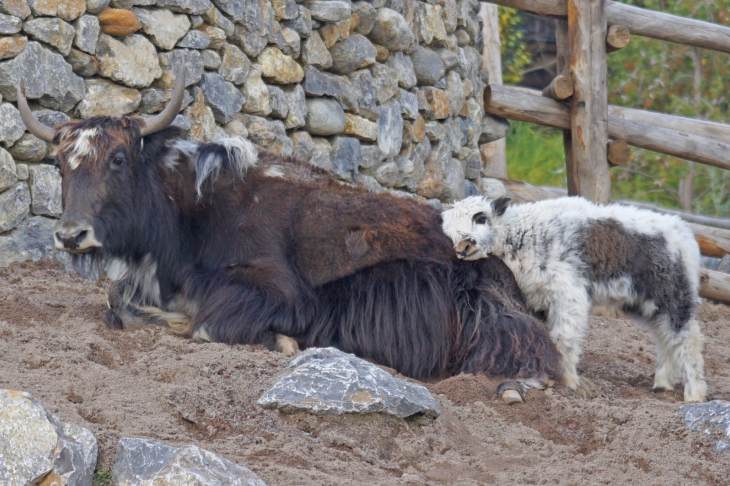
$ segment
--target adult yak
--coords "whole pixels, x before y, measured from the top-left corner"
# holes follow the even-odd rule
[[[510,271],[497,259],[468,262],[455,259],[451,242],[442,232],[438,211],[410,199],[372,193],[333,180],[325,174],[273,156],[258,156],[250,142],[231,138],[212,145],[183,140],[171,124],[182,103],[184,84],[179,76],[168,106],[152,119],[97,117],[47,128],[33,117],[21,87],[17,91],[19,109],[29,132],[54,145],[62,177],[64,212],[54,236],[57,248],[72,253],[79,263],[105,268],[116,282],[111,289],[107,323],[120,328],[134,314],[161,318],[178,330],[197,338],[230,343],[264,344],[272,348],[295,339],[299,346],[333,346],[390,367],[414,378],[444,377],[462,372],[483,372],[493,376],[559,379],[560,357],[541,324],[525,313],[521,296]]]

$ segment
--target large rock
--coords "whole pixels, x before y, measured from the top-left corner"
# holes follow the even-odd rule
[[[350,80],[346,77],[323,72],[311,67],[307,68],[303,87],[305,92],[311,96],[326,96],[336,98],[347,110],[356,110],[360,99],[360,93]]]
[[[376,49],[368,39],[360,34],[353,34],[348,37],[336,43],[330,50],[333,62],[332,71],[342,74],[348,74],[354,71],[371,65],[375,63],[376,53]]]
[[[229,81],[239,86],[244,83],[248,74],[251,64],[247,56],[236,46],[229,44],[225,44],[223,48],[223,54],[222,61],[219,72],[225,80]]]
[[[5,35],[18,33],[22,28],[23,23],[21,19],[10,15],[0,14],[0,35]]]
[[[23,19],[29,16],[31,13],[27,0],[4,0],[0,2],[0,13],[6,14]]]
[[[440,415],[440,407],[438,403],[424,386],[394,377],[379,367],[362,359],[334,348],[310,348],[299,355],[290,362],[286,370],[256,403],[266,408],[274,408],[286,411],[305,410],[319,414],[370,413],[384,413],[404,418],[419,414],[423,414],[434,417]]]
[[[345,115],[345,121],[344,134],[352,135],[362,140],[369,141],[375,141],[377,138],[378,128],[378,124],[360,116],[347,113]]]
[[[112,483],[118,486],[149,485],[164,486],[189,485],[265,486],[265,482],[245,466],[233,463],[222,457],[193,445],[175,447],[151,439],[138,437],[122,437],[117,448],[116,461],[112,468]]]
[[[57,222],[51,218],[39,217],[29,217],[10,233],[0,235],[0,267],[6,267],[14,263],[26,261],[38,261],[43,259],[52,258],[66,263],[69,259],[66,253],[55,250],[52,236]],[[0,464],[0,470],[4,467]]]
[[[6,146],[10,146],[12,145],[21,138],[25,131],[25,126],[20,115],[20,112],[11,103],[0,103],[0,142]]]
[[[509,122],[504,119],[487,115],[484,115],[481,121],[481,128],[478,143],[483,144],[504,138],[509,130]]]
[[[59,217],[62,212],[61,185],[61,177],[58,169],[54,166],[46,164],[38,164],[29,167],[30,178],[31,210],[33,214],[46,216]]]
[[[210,46],[211,42],[210,38],[205,32],[198,30],[191,30],[177,43],[178,47],[192,49],[197,49],[199,50],[206,49]]]
[[[206,101],[213,111],[216,120],[220,123],[228,123],[234,114],[240,111],[245,101],[245,97],[237,87],[217,74],[207,73],[202,76],[201,87],[204,93]]]
[[[396,52],[388,58],[387,65],[395,71],[398,83],[400,87],[408,89],[412,88],[417,85],[417,80],[413,63],[410,57],[405,54],[400,52]]]
[[[47,156],[48,147],[45,141],[42,140],[29,133],[25,133],[12,147],[10,150],[12,156],[16,161],[29,162],[39,162]]]
[[[16,166],[13,157],[4,149],[0,148],[0,192],[2,192],[16,184],[17,176]]]
[[[64,423],[47,411],[27,393],[14,390],[0,390],[0,458],[0,484],[37,484],[42,480],[42,484],[67,484],[90,485],[92,481],[98,453],[97,441],[90,431],[74,424]]]
[[[103,79],[92,79],[87,82],[87,95],[78,106],[78,110],[81,118],[87,118],[95,116],[122,116],[133,112],[139,107],[141,100],[141,96],[140,92],[134,89],[120,86]]]
[[[253,58],[258,56],[267,44],[274,33],[275,28],[280,26],[275,20],[275,15],[273,9],[269,0],[248,0],[250,1],[238,2],[242,7],[242,18],[239,19],[234,16],[236,23],[234,34],[232,37],[234,42],[240,46],[246,54]]]
[[[16,227],[25,219],[29,212],[31,201],[31,197],[27,185],[23,182],[18,182],[15,187],[0,193],[0,233],[6,232]]]
[[[188,31],[191,25],[187,15],[176,15],[168,10],[160,10],[142,9],[134,9],[135,14],[141,22],[143,31],[151,38],[154,44],[163,49],[170,50],[174,48],[177,43]]]
[[[419,36],[422,42],[427,45],[433,44],[444,45],[447,41],[447,32],[442,13],[442,7],[439,5],[431,5],[424,2],[420,4],[416,10],[416,23]]]
[[[352,180],[357,172],[359,162],[361,158],[360,143],[355,137],[336,136],[332,143],[332,150],[331,159],[335,173],[342,178],[348,180]]]
[[[310,10],[312,18],[320,21],[333,22],[344,20],[350,17],[351,13],[351,0],[305,0],[304,5]]]
[[[271,114],[271,106],[268,86],[263,82],[261,70],[260,66],[256,65],[250,70],[242,89],[246,98],[243,108],[246,113],[265,116]]]
[[[205,143],[217,140],[225,136],[224,131],[217,124],[212,109],[205,103],[205,99],[202,90],[196,87],[194,102],[186,109],[185,114],[190,121],[189,138]]]
[[[339,103],[335,100],[324,98],[311,98],[307,100],[307,106],[306,127],[309,132],[315,135],[335,135],[343,132],[345,124],[345,116],[344,111]]]
[[[23,36],[9,36],[5,37],[0,37],[0,60],[12,58],[21,53],[27,47],[27,37]]]
[[[88,54],[77,49],[72,49],[70,53],[66,58],[72,68],[74,73],[87,78],[95,76],[98,72],[98,64],[95,59],[95,58]]]
[[[401,14],[393,10],[387,8],[383,8],[378,11],[370,36],[373,41],[387,48],[391,51],[409,51],[415,46],[416,40],[415,34],[411,30],[409,24]]]
[[[175,77],[181,74],[185,79],[185,85],[190,86],[199,82],[204,72],[204,67],[201,53],[197,50],[185,49],[174,49],[173,51],[161,53],[159,59],[163,74],[157,83],[161,88],[172,89],[175,84]]]
[[[71,49],[75,35],[75,29],[68,23],[58,18],[38,18],[27,21],[24,26],[24,31],[33,38],[55,47],[64,55],[68,55]]]
[[[354,4],[352,9],[353,11],[353,26],[356,32],[366,36],[370,34],[374,27],[378,11],[369,1],[359,1]]]
[[[398,82],[398,74],[396,70],[384,64],[377,64],[372,67],[373,85],[377,102],[381,105],[393,98],[399,93]]]
[[[279,49],[275,47],[267,47],[260,55],[258,59],[259,64],[261,64],[263,76],[268,80],[277,84],[290,84],[300,82],[304,76],[304,72],[300,65],[290,56],[286,55]]]
[[[99,21],[97,17],[90,15],[84,15],[75,22],[76,30],[74,45],[82,51],[92,55],[96,54],[96,48],[101,29]]]
[[[203,64],[205,69],[210,70],[217,70],[221,67],[222,63],[222,58],[217,52],[213,50],[208,49],[201,52],[201,56]]]
[[[9,100],[16,101],[16,86],[23,80],[26,90],[26,96],[30,99],[38,99],[43,106],[53,109],[68,111],[83,98],[85,91],[85,85],[82,78],[73,73],[71,66],[64,60],[62,56],[47,49],[37,42],[29,42],[27,47],[20,55],[9,61],[0,63],[0,95]]]
[[[271,110],[271,116],[283,120],[287,119],[289,112],[289,102],[288,97],[284,90],[277,86],[267,86],[267,89],[269,97],[269,102]]]
[[[316,32],[312,32],[308,39],[304,42],[302,53],[302,59],[305,64],[319,67],[325,69],[332,67],[333,60],[329,51],[326,47],[320,35]]]
[[[413,63],[415,74],[420,85],[434,85],[445,75],[445,65],[438,53],[430,49],[422,47],[417,47],[411,55],[411,59]]]
[[[86,9],[86,0],[30,0],[30,6],[34,14],[38,16],[44,16],[59,17],[64,20],[70,21],[74,20],[83,14]]]
[[[293,155],[293,144],[287,135],[284,123],[278,120],[270,120],[258,116],[244,115],[243,119],[248,133],[248,138],[254,143],[258,145],[267,151],[278,156],[287,157]]]
[[[284,90],[287,99],[288,109],[288,113],[285,122],[286,129],[299,128],[305,126],[306,122],[307,108],[305,92],[301,85],[297,83],[294,87]]]
[[[403,119],[401,115],[401,108],[399,103],[394,101],[387,104],[381,107],[378,119],[378,133],[377,138],[378,146],[382,152],[388,156],[396,156],[400,151],[403,139]]]
[[[428,119],[439,120],[447,118],[450,111],[448,94],[443,90],[432,87],[426,87],[418,90],[417,93],[419,108]]]
[[[112,79],[128,86],[138,88],[147,87],[156,79],[161,76],[162,72],[154,45],[143,36],[137,34],[126,37],[123,42],[107,35],[101,35],[98,44],[97,56],[99,63],[99,69],[102,76]]]
[[[692,431],[699,432],[711,437],[715,440],[715,448],[716,452],[726,452],[730,451],[730,402],[721,400],[714,400],[706,403],[688,404],[684,405],[680,408],[680,412],[687,427]]]

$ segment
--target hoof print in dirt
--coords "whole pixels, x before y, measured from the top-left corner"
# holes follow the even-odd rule
[[[77,425],[64,423],[48,412],[26,392],[11,390],[0,390],[0,484],[58,484],[91,485],[98,454],[98,447],[96,439],[90,431]]]
[[[714,400],[709,402],[683,405],[680,409],[684,421],[688,428],[694,431],[703,433],[717,439],[715,446],[716,452],[730,452],[730,401]]]
[[[211,452],[192,445],[175,447],[146,438],[132,438],[121,438],[118,446],[116,460],[112,470],[112,484],[120,486],[129,486],[141,484],[152,484],[160,486],[170,486],[183,484],[192,485],[266,486],[265,482],[245,466],[238,465]]]
[[[333,348],[312,348],[302,353],[290,362],[286,371],[280,376],[275,384],[259,399],[258,404],[266,408],[273,408],[285,411],[305,410],[318,414],[340,415],[346,413],[384,413],[404,418],[419,414],[436,417],[440,414],[440,406],[425,387],[394,377],[379,367],[355,356]]]

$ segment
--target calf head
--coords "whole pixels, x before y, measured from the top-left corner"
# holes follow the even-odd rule
[[[147,172],[142,154],[143,137],[167,127],[179,111],[184,93],[184,80],[180,75],[177,79],[170,102],[160,114],[147,121],[131,117],[96,117],[84,120],[68,122],[54,128],[46,126],[34,118],[24,94],[22,85],[17,88],[18,107],[24,123],[32,134],[54,145],[57,160],[62,178],[63,214],[54,233],[55,246],[61,250],[79,254],[108,249],[120,244],[124,234],[131,230],[130,225],[134,214],[149,196],[139,184]]]
[[[487,257],[491,252],[493,239],[494,225],[498,218],[503,215],[509,203],[510,199],[506,197],[490,200],[480,196],[473,196],[457,202],[447,208],[442,214],[442,228],[445,234],[452,240],[457,257],[464,260],[475,260]]]

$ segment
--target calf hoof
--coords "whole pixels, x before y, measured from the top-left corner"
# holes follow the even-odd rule
[[[209,334],[204,323],[196,328],[191,335],[191,339],[195,342],[201,343],[208,342],[212,342],[213,340]]]
[[[290,337],[280,334],[276,334],[275,350],[289,357],[294,356],[300,351],[297,341]]]
[[[517,380],[504,381],[497,387],[496,394],[502,401],[508,404],[523,403],[527,392],[527,388],[524,384]]]

